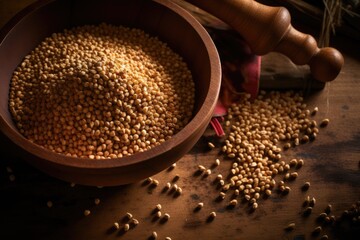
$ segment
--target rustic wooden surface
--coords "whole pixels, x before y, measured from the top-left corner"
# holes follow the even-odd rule
[[[158,232],[158,239],[163,239],[167,236],[178,239],[319,239],[311,236],[311,231],[317,226],[316,217],[330,202],[333,207],[333,214],[339,215],[360,199],[360,105],[360,55],[357,43],[339,36],[333,44],[345,55],[345,64],[338,78],[334,82],[328,83],[323,91],[305,95],[310,109],[317,105],[320,110],[315,119],[320,120],[326,117],[330,119],[329,127],[321,129],[318,139],[311,143],[292,149],[285,154],[285,158],[302,157],[305,161],[305,165],[299,172],[299,178],[290,184],[292,190],[288,196],[273,195],[268,199],[260,199],[258,210],[249,214],[247,204],[240,204],[233,209],[226,208],[231,194],[223,201],[219,202],[215,200],[218,195],[219,190],[213,181],[218,173],[228,175],[231,162],[219,154],[218,148],[209,151],[205,145],[209,138],[220,148],[222,139],[213,139],[211,130],[200,140],[193,150],[179,161],[174,170],[161,172],[153,177],[161,182],[157,188],[150,188],[140,182],[125,186],[97,188],[76,185],[72,187],[68,183],[49,177],[30,166],[23,159],[19,158],[12,144],[1,136],[0,143],[1,160],[0,165],[0,239],[99,239],[148,239],[153,231]],[[31,0],[16,1],[0,0],[0,27],[14,14]],[[329,235],[331,239],[358,239],[359,229],[349,229],[326,227],[323,232]],[[124,216],[126,212],[131,212],[141,223],[126,233],[110,229],[114,221],[119,221],[121,226],[125,223]],[[183,188],[183,194],[178,197],[162,192],[164,185],[172,180],[177,173],[180,177],[176,184]],[[213,170],[213,174],[206,178],[194,175],[198,164],[210,167],[216,158],[221,159],[221,165]],[[301,216],[302,202],[307,195],[314,196],[317,201],[312,215],[306,218]],[[164,224],[153,218],[152,211],[158,202],[163,206],[162,213],[169,213],[172,217]],[[291,222],[296,222],[296,229],[291,232],[285,232],[284,227]],[[306,181],[311,181],[311,188],[306,192],[301,192],[300,187]],[[218,214],[213,222],[206,222],[208,214],[213,211]],[[263,65],[263,71],[267,74],[272,71],[275,76],[278,70]],[[204,202],[204,208],[197,212],[193,211],[198,202]],[[91,214],[85,218],[83,211],[90,208]],[[277,55],[266,56],[276,63]],[[50,199],[53,203],[53,208],[48,208],[46,204]],[[94,204],[95,197],[101,200],[99,205]],[[13,173],[8,173],[5,167],[11,167]],[[11,174],[15,175],[15,182],[9,179]]]

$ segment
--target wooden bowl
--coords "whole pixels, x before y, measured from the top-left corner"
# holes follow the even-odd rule
[[[202,135],[211,119],[213,110],[218,98],[221,80],[221,71],[219,58],[215,46],[204,28],[187,12],[178,6],[166,0],[127,0],[123,1],[115,0],[44,0],[29,6],[14,17],[3,29],[0,33],[0,79],[1,83],[0,94],[0,130],[13,142],[23,150],[25,155],[24,159],[39,169],[50,175],[63,180],[80,184],[99,186],[108,186],[126,184],[138,181],[164,170],[179,159],[190,150]],[[17,131],[8,109],[9,86],[13,72],[22,59],[46,37],[55,32],[59,32],[66,28],[87,24],[98,24],[102,22],[117,25],[140,28],[151,34],[156,35],[184,58],[192,72],[196,87],[196,96],[195,107],[192,120],[179,132],[169,140],[158,146],[144,152],[121,158],[102,160],[81,159],[58,154],[30,142]]]

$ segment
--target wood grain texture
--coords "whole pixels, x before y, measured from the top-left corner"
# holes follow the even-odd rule
[[[329,126],[321,130],[317,140],[307,145],[303,145],[288,152],[287,157],[302,157],[305,161],[305,165],[299,172],[299,178],[291,184],[292,191],[287,197],[281,197],[275,194],[268,199],[259,201],[259,209],[251,214],[247,213],[247,207],[244,203],[231,210],[226,208],[227,201],[221,202],[214,201],[219,191],[212,181],[218,173],[226,174],[230,167],[230,162],[222,159],[217,150],[208,151],[206,144],[210,138],[219,147],[221,140],[215,140],[210,129],[206,134],[189,153],[178,162],[176,168],[171,171],[164,171],[154,176],[160,183],[158,187],[153,189],[138,183],[120,187],[109,187],[101,188],[80,186],[70,187],[69,183],[63,182],[47,176],[32,167],[20,158],[14,145],[1,137],[0,144],[1,159],[0,164],[0,220],[1,224],[0,239],[87,239],[91,240],[108,239],[148,239],[153,230],[158,233],[158,239],[164,239],[167,235],[173,239],[277,239],[319,239],[311,237],[311,232],[316,226],[315,218],[330,202],[333,206],[333,214],[339,215],[352,204],[360,199],[360,170],[359,166],[360,152],[360,71],[360,54],[357,42],[338,37],[333,44],[344,54],[346,64],[335,81],[327,84],[324,90],[307,95],[306,100],[310,109],[316,106],[320,109],[315,119],[330,118]],[[111,230],[112,222],[117,221],[124,225],[123,216],[130,211],[141,223],[126,233]],[[359,229],[341,229],[325,228],[324,232],[332,239],[358,239]],[[166,182],[171,181],[176,174],[181,175],[177,183],[183,190],[183,194],[177,198],[167,193],[162,193],[162,189]],[[223,161],[208,178],[193,176],[198,164],[210,167],[216,157]],[[306,195],[314,196],[317,201],[313,214],[307,218],[301,217],[301,204]],[[163,224],[153,220],[152,210],[158,202],[163,205],[163,213],[168,212],[171,216],[170,220]],[[282,229],[290,222],[296,222],[296,229],[288,234]],[[217,211],[217,218],[211,224],[205,221],[211,211]],[[298,188],[306,181],[311,181],[311,188],[305,193]],[[194,214],[193,209],[199,201],[204,202],[204,208]],[[91,210],[90,216],[84,217],[83,212],[86,208]],[[94,205],[94,197],[102,200],[99,205]],[[50,199],[53,203],[53,208],[48,208],[46,204]],[[14,183],[9,180],[11,173],[16,177]],[[0,0],[4,6],[13,2],[4,0]],[[269,56],[271,61],[278,62],[275,55]],[[7,165],[12,168],[13,173],[6,172]],[[0,16],[2,22],[8,20]],[[278,73],[274,67],[274,76]]]

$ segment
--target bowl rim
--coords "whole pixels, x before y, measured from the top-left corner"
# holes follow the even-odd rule
[[[204,122],[203,119],[210,119],[217,102],[220,91],[221,79],[221,68],[220,59],[216,47],[208,33],[202,25],[187,11],[178,5],[168,0],[152,0],[157,4],[164,6],[169,10],[173,12],[191,25],[204,44],[208,55],[210,66],[210,77],[209,90],[205,97],[204,103],[186,126],[169,139],[159,145],[148,150],[131,155],[119,158],[101,159],[80,158],[68,156],[58,153],[52,151],[30,141],[17,131],[15,131],[5,119],[0,114],[0,130],[18,146],[37,157],[55,164],[75,168],[102,169],[128,166],[147,161],[155,157],[163,154],[174,148],[189,137],[199,129],[199,124],[208,124],[208,122]],[[34,3],[23,9],[7,22],[0,32],[0,44],[16,24],[29,14],[34,11],[56,0],[42,0]]]

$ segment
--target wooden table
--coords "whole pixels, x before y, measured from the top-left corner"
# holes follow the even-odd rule
[[[153,231],[157,232],[159,240],[168,236],[174,239],[319,239],[311,236],[312,230],[317,226],[316,218],[330,202],[333,207],[333,214],[338,216],[360,198],[360,105],[360,57],[358,44],[350,39],[339,36],[333,44],[345,55],[345,65],[339,77],[319,92],[307,95],[306,101],[310,109],[318,105],[319,111],[315,119],[320,120],[326,117],[330,119],[329,127],[321,131],[316,141],[288,151],[285,158],[300,157],[305,160],[305,165],[299,172],[299,179],[289,184],[292,190],[287,197],[272,193],[271,198],[259,200],[259,209],[249,214],[247,204],[241,203],[233,209],[228,209],[229,196],[223,201],[215,201],[220,191],[213,182],[217,174],[227,175],[232,162],[219,155],[219,149],[208,151],[205,146],[211,130],[200,140],[193,150],[181,159],[173,170],[166,170],[154,176],[161,183],[155,188],[150,188],[141,182],[125,186],[100,188],[74,185],[49,177],[30,166],[20,158],[10,142],[1,135],[0,144],[1,159],[0,166],[0,239],[148,239]],[[12,1],[0,0],[0,27],[5,23],[14,13],[33,0]],[[329,235],[330,239],[357,239],[353,234],[360,234],[359,228],[346,229],[347,225],[340,228],[326,227],[322,233]],[[124,217],[128,211],[141,223],[127,232],[112,230],[113,222],[118,221],[122,227],[127,221]],[[213,170],[212,174],[207,179],[194,175],[199,164],[210,166],[216,158],[221,158],[221,165]],[[308,195],[317,199],[312,215],[306,218],[301,215],[303,199]],[[177,197],[162,190],[166,183],[172,181],[175,175],[181,176],[175,183],[183,189],[183,193]],[[162,206],[162,213],[169,213],[171,217],[166,223],[154,219],[153,210],[159,202]],[[305,181],[311,182],[311,188],[306,192],[299,190]],[[294,231],[287,232],[283,229],[291,222],[297,223]],[[211,222],[206,221],[208,216],[214,210],[218,216]],[[194,209],[198,202],[204,202],[204,208],[194,213]],[[277,62],[277,55],[269,55],[270,62]],[[92,213],[85,218],[84,212],[88,208]],[[46,204],[49,200],[54,204],[50,209]],[[93,201],[97,198],[101,200],[97,206]],[[15,176],[15,181],[10,181],[11,175]],[[216,146],[222,146],[219,139]],[[8,172],[7,166],[11,168],[12,173]]]

